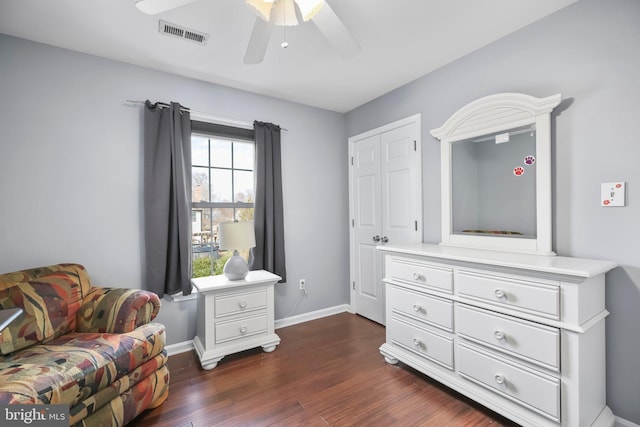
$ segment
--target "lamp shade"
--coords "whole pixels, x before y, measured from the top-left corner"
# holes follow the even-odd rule
[[[231,221],[229,222],[224,222],[219,224],[219,248],[225,250],[235,250],[248,249],[256,246],[255,240],[254,223],[253,221]]]

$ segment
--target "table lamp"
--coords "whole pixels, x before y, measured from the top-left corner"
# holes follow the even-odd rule
[[[233,254],[224,265],[224,275],[230,280],[242,280],[248,275],[249,267],[244,258],[239,255],[238,251],[255,247],[255,240],[254,225],[253,221],[232,221],[219,223],[219,247],[223,250],[233,250]]]

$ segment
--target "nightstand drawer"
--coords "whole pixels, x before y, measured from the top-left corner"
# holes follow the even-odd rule
[[[507,275],[496,275],[468,270],[460,270],[456,277],[456,285],[459,296],[490,304],[495,306],[542,316],[553,319],[559,319],[560,295],[559,287],[556,282],[546,281],[535,281],[522,277]]]
[[[525,366],[501,360],[487,353],[479,351],[461,343],[458,347],[458,355],[457,364],[460,375],[504,397],[522,404],[559,423],[560,415],[560,383],[559,379],[525,367]]]
[[[453,339],[436,333],[427,331],[404,322],[396,318],[391,318],[387,324],[387,340],[393,344],[418,355],[438,363],[450,369],[453,369]]]
[[[388,300],[391,304],[391,310],[411,318],[417,320],[443,328],[448,331],[453,331],[453,305],[452,301],[443,299],[393,285],[388,285],[387,291],[388,295]]]
[[[224,316],[265,308],[267,304],[267,293],[265,288],[259,289],[247,292],[237,292],[229,294],[220,294],[215,296],[215,304],[214,308],[216,317]]]
[[[456,308],[456,319],[457,331],[462,337],[521,358],[553,370],[559,371],[559,330],[554,328],[514,318],[459,304]]]
[[[227,322],[217,322],[215,325],[215,343],[218,344],[227,341],[248,337],[267,332],[267,318],[266,314],[261,314],[254,316]]]
[[[399,257],[392,256],[386,264],[385,277],[391,280],[395,280],[408,283],[419,286],[431,288],[435,290],[441,291],[451,294],[453,289],[453,272],[451,268],[438,266],[409,258]]]

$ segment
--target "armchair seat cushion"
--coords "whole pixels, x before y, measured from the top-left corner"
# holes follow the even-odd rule
[[[66,403],[72,407],[105,388],[145,363],[161,354],[166,357],[164,350],[165,334],[164,326],[156,323],[149,323],[138,328],[132,332],[121,334],[95,333],[69,333],[44,344],[23,349],[0,361],[0,404],[23,403],[21,404],[53,404]]]

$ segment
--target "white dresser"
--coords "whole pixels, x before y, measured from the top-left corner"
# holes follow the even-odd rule
[[[616,266],[613,262],[553,256],[532,255],[425,244],[380,246],[385,255],[386,315],[386,342],[379,348],[388,363],[403,362],[523,426],[613,426],[614,418],[606,403],[605,350],[605,273]]]
[[[203,369],[213,369],[224,356],[256,347],[262,346],[265,352],[272,352],[281,341],[274,331],[274,285],[282,278],[269,272],[261,270],[259,271],[250,271],[245,279],[230,281],[224,275],[210,276],[192,279],[192,283],[199,291],[197,312],[197,334],[193,341]]]

